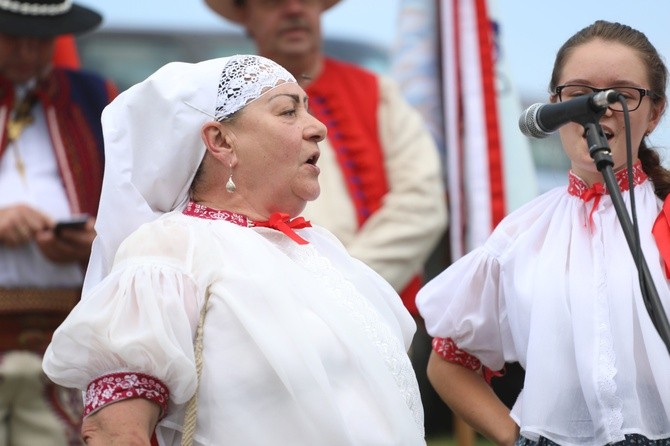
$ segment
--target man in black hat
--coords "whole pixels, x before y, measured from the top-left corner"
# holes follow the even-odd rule
[[[91,73],[52,67],[56,37],[65,34],[77,34],[92,30],[103,20],[98,13],[67,0],[2,0],[0,4],[0,445],[80,445],[81,396],[50,383],[41,371],[41,356],[55,329],[79,299],[83,275],[95,233],[93,226],[102,182],[103,164],[103,145],[100,118],[102,110],[117,92],[111,83]],[[80,223],[56,225],[82,215]]]

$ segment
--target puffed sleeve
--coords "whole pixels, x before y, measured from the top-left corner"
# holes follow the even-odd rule
[[[188,234],[170,234],[173,229],[155,225],[151,228],[142,228],[128,238],[121,247],[111,273],[85,296],[56,331],[44,357],[43,368],[50,379],[63,386],[85,390],[93,382],[105,376],[139,376],[158,381],[166,386],[172,401],[180,403],[186,402],[195,391],[197,383],[193,349],[193,340],[203,296],[196,282],[189,272],[188,253],[192,251]]]
[[[503,335],[507,326],[503,291],[500,285],[500,265],[496,257],[483,248],[478,248],[461,258],[423,287],[417,295],[417,306],[426,323],[426,329],[431,336],[453,340],[457,347],[475,357],[491,370],[500,370],[504,367]]]

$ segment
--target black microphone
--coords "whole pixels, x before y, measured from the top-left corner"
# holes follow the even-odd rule
[[[567,101],[547,104],[536,103],[527,108],[519,118],[519,127],[522,133],[528,137],[545,138],[570,121],[582,124],[592,121],[594,117],[605,110],[609,105],[618,101],[619,92],[611,89],[583,95]]]

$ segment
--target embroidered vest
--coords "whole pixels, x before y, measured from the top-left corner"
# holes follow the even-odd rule
[[[86,213],[96,215],[100,196],[104,164],[103,139],[100,118],[103,109],[117,94],[116,88],[110,82],[90,73],[60,69],[53,69],[36,87],[37,99],[43,106],[50,137],[72,213]],[[0,77],[0,157],[7,148],[7,126],[15,99],[13,83]]]

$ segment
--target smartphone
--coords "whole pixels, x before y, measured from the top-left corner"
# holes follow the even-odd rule
[[[89,218],[89,214],[77,214],[79,215],[74,215],[69,218],[65,220],[58,221],[55,226],[54,231],[57,235],[64,229],[83,229],[85,226]]]

